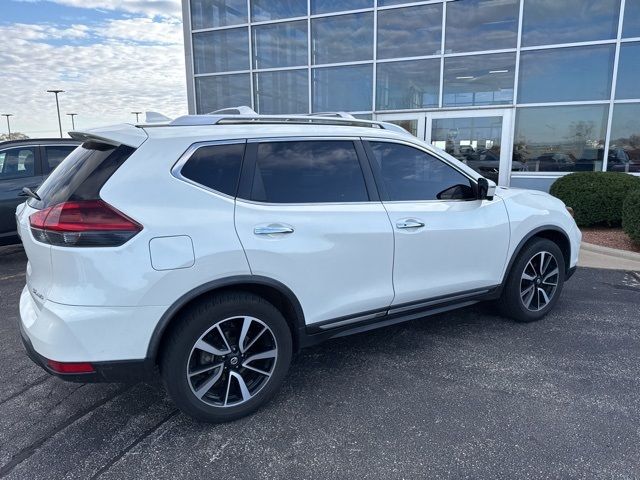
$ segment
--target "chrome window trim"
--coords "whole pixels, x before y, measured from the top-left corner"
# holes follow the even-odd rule
[[[219,191],[190,179],[182,175],[182,168],[191,158],[197,150],[204,147],[222,145],[247,144],[246,139],[233,139],[229,140],[207,141],[196,142],[190,145],[187,149],[178,159],[171,169],[170,172],[173,177],[186,183],[190,184],[215,195],[234,201],[236,197]],[[240,176],[242,172],[240,168]]]

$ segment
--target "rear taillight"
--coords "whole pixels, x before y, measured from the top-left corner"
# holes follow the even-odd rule
[[[122,213],[101,200],[84,200],[82,201],[67,201],[33,213],[29,218],[31,229],[35,239],[41,242],[57,246],[84,247],[118,246],[123,244],[142,230],[142,226]]]
[[[53,371],[57,373],[66,374],[92,373],[96,372],[95,371],[92,364],[87,362],[60,362],[52,360],[47,360],[47,366]]]

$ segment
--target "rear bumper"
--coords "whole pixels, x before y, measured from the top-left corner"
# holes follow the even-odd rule
[[[46,300],[41,306],[35,302],[26,286],[20,298],[20,330],[23,342],[30,358],[50,373],[65,379],[84,382],[103,381],[117,382],[138,380],[149,376],[154,370],[153,362],[145,357],[152,333],[165,308],[161,307],[94,307],[61,305]],[[47,360],[54,360],[60,362],[90,362],[96,372],[77,374],[59,374],[47,366]]]

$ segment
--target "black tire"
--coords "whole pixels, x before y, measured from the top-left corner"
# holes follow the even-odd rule
[[[555,306],[561,294],[565,278],[565,260],[561,250],[556,243],[544,238],[535,238],[526,245],[518,255],[512,266],[507,278],[501,297],[498,301],[499,309],[503,315],[516,321],[525,323],[540,320]],[[540,255],[545,252],[552,255],[557,265],[557,276],[551,277],[546,281],[550,284],[556,282],[555,290],[545,290],[544,294],[539,293],[539,289],[548,289],[550,285],[541,282],[552,270],[548,266],[545,274],[541,275],[536,270],[541,270],[538,265],[540,257],[546,259],[546,255]],[[535,271],[538,276],[533,280],[523,279],[523,273],[531,277]],[[533,286],[535,299],[528,296],[532,293],[526,293],[531,284]],[[550,299],[545,303],[546,294]],[[528,263],[531,261],[537,265],[534,266]],[[529,308],[525,305],[529,300]],[[539,303],[536,306],[536,299]]]
[[[160,363],[161,372],[167,391],[180,410],[198,420],[215,423],[231,421],[248,415],[266,403],[276,394],[283,382],[291,362],[292,350],[292,338],[290,328],[280,311],[260,296],[245,292],[226,292],[201,301],[184,312],[177,318],[163,345]],[[276,351],[269,377],[265,375],[266,381],[253,370],[246,370],[243,363],[248,358],[240,356],[239,341],[234,340],[234,330],[247,316],[257,321],[251,324],[250,330],[255,338],[251,348],[262,342],[270,352]],[[197,348],[195,343],[206,339],[208,346],[221,341],[238,351],[224,356],[218,356]],[[193,367],[195,361],[204,357],[208,359],[208,365],[224,365],[192,378],[188,373],[200,370]],[[201,385],[207,385],[206,375],[212,380],[220,372],[221,376],[200,400],[195,391],[201,392],[205,387],[198,386],[196,382],[201,381]],[[255,393],[247,401],[237,376],[243,377],[242,382],[247,392],[251,388],[245,377],[254,376],[251,380],[256,387]],[[225,405],[232,389],[241,397],[236,405]],[[270,369],[269,365],[257,363],[264,370]],[[264,326],[268,327],[263,334],[257,334]],[[252,340],[247,332],[244,340]],[[213,391],[219,391],[221,395],[215,396]],[[232,366],[233,354],[237,361]],[[226,392],[223,405],[221,396]],[[229,327],[227,335],[221,333]],[[272,362],[268,359],[256,362]],[[199,380],[201,375],[206,380]],[[230,371],[235,369],[236,375]]]

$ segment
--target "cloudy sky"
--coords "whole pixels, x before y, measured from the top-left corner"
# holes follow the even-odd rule
[[[58,135],[57,117],[54,96],[47,89],[62,89],[67,91],[59,96],[64,131],[71,130],[71,120],[65,113],[77,113],[76,129],[106,124],[132,121],[131,111],[157,111],[173,117],[187,112],[180,0],[0,0],[0,113],[14,113],[11,119],[12,131],[20,131],[32,137]],[[0,123],[0,133],[6,133],[6,123],[3,116]]]

